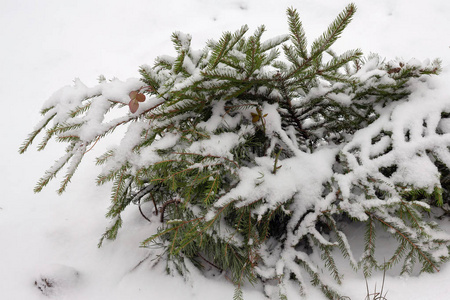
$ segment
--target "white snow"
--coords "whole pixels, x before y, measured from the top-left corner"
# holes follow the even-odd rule
[[[38,113],[45,101],[46,108],[54,105],[62,98],[67,99],[53,109],[74,109],[85,97],[95,95],[103,89],[102,111],[109,109],[107,99],[127,104],[128,94],[116,91],[135,90],[143,86],[139,80],[138,66],[152,64],[157,55],[169,59],[174,52],[170,38],[172,32],[180,30],[185,33],[183,45],[191,34],[193,49],[201,49],[209,38],[218,39],[224,31],[233,31],[246,23],[252,31],[264,23],[267,29],[264,40],[288,33],[285,10],[291,6],[299,10],[309,42],[320,35],[349,1],[306,0],[302,1],[285,0],[163,1],[153,3],[143,0],[118,1],[58,0],[27,1],[3,0],[0,5],[0,35],[2,39],[0,50],[0,97],[5,105],[0,124],[0,162],[2,195],[0,202],[0,299],[65,299],[69,300],[136,299],[232,299],[234,287],[224,275],[207,279],[192,267],[190,281],[166,275],[163,265],[147,259],[150,253],[158,250],[139,248],[140,242],[153,233],[156,223],[149,224],[136,209],[130,209],[122,216],[124,223],[116,242],[107,242],[98,250],[97,243],[109,222],[104,216],[109,205],[110,185],[96,187],[95,179],[101,168],[94,166],[94,159],[113,143],[122,145],[124,153],[138,138],[121,141],[113,133],[105,143],[96,145],[86,156],[64,194],[59,197],[55,192],[59,182],[51,182],[39,195],[32,192],[36,181],[65,149],[51,141],[42,154],[30,149],[26,155],[19,156],[17,150],[26,136],[42,117]],[[444,71],[440,76],[423,84],[429,88],[424,95],[419,88],[409,102],[391,109],[396,116],[393,120],[402,123],[376,122],[353,141],[363,151],[379,129],[398,130],[393,132],[395,146],[404,149],[404,156],[375,158],[390,146],[388,138],[380,139],[375,150],[362,153],[363,158],[377,166],[396,161],[400,166],[396,175],[415,183],[424,179],[411,172],[411,165],[432,169],[433,165],[411,154],[425,143],[432,146],[439,139],[449,139],[446,135],[435,135],[435,128],[450,134],[450,124],[447,120],[437,123],[435,114],[437,107],[450,106],[450,42],[448,38],[450,2],[445,0],[414,1],[402,0],[365,1],[355,0],[358,10],[353,20],[333,49],[338,53],[350,49],[361,48],[366,55],[373,51],[388,59],[403,58],[419,66],[426,63],[425,59],[440,57],[443,61]],[[312,154],[297,153],[291,162],[283,161],[279,171],[283,180],[272,178],[273,160],[260,160],[259,167],[262,174],[249,169],[242,169],[248,179],[237,186],[252,197],[251,190],[255,183],[262,184],[270,199],[267,205],[273,205],[283,194],[298,191],[313,200],[320,191],[306,189],[309,183],[323,180],[327,175],[324,166],[334,153],[324,150],[316,155],[323,157],[322,163],[310,158]],[[387,299],[448,299],[449,291],[450,265],[444,265],[439,273],[407,278],[389,274],[386,279]],[[361,274],[354,274],[349,267],[339,291],[353,299],[364,299],[366,284]],[[101,124],[102,114],[88,116],[93,128],[83,134],[82,139],[88,140],[104,129]],[[56,278],[55,290],[47,297],[38,288],[43,277]],[[207,130],[212,130],[222,122],[228,122],[232,128],[236,121],[221,111],[214,112],[215,123]],[[245,300],[264,299],[259,288],[244,287]],[[388,238],[379,235],[378,257],[391,252]],[[297,287],[287,282],[284,288],[290,299],[303,299]],[[163,149],[175,144],[177,135],[161,138],[156,148]],[[195,151],[207,151],[219,139],[195,143]],[[209,154],[224,156],[229,145],[238,142],[233,135],[225,136],[223,152]],[[382,274],[377,272],[368,282],[370,290],[381,285]],[[263,113],[272,121],[277,119],[275,106],[267,105]],[[321,293],[310,287],[307,299],[325,299]],[[280,275],[286,266],[284,261],[272,258]],[[141,104],[139,110],[145,110],[158,104],[155,99]],[[342,186],[350,185],[352,176],[341,176],[338,180]],[[446,150],[435,148],[442,160],[450,161]],[[357,233],[364,229],[350,228],[356,232],[349,244],[358,245]],[[384,75],[369,68],[361,76]],[[290,136],[282,136],[284,142],[297,149]],[[411,130],[411,141],[403,139],[405,127]],[[149,149],[144,163],[152,162],[155,158]],[[141,208],[151,215],[151,203],[144,203]],[[103,75],[109,80],[96,86],[99,74]],[[192,70],[192,61],[185,59],[184,66]],[[450,225],[447,219],[442,225],[450,231]],[[266,129],[276,133],[277,126]],[[347,99],[335,98],[343,104]],[[427,128],[422,127],[423,119],[427,124]],[[295,178],[303,178],[301,185]],[[437,178],[429,177],[431,184]],[[119,123],[125,119],[112,119]],[[419,115],[409,112],[420,111]]]
[[[211,138],[209,139],[193,142],[191,146],[188,149],[189,152],[195,153],[199,153],[203,155],[208,155],[222,157],[226,158],[233,159],[233,157],[230,152],[239,142],[239,134],[228,132],[230,133],[224,133],[217,135],[211,136]]]

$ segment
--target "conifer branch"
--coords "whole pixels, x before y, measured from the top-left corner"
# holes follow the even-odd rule
[[[117,236],[118,232],[122,225],[122,220],[120,216],[121,215],[118,215],[114,223],[111,227],[107,228],[106,232],[103,234],[97,246],[98,246],[99,249],[102,245],[105,238],[109,240],[115,240]]]
[[[422,265],[422,271],[431,272],[450,259],[450,238],[439,232],[438,226],[425,218],[424,213],[433,214],[432,205],[443,205],[449,186],[446,180],[450,171],[450,146],[442,120],[450,117],[445,101],[435,101],[431,110],[419,103],[414,89],[425,88],[429,76],[440,73],[440,61],[429,63],[386,62],[375,54],[363,59],[359,49],[337,54],[330,48],[350,22],[356,10],[355,4],[350,4],[312,44],[309,50],[301,19],[294,8],[287,8],[288,34],[263,41],[264,26],[259,27],[251,36],[245,37],[248,27],[244,26],[234,33],[225,32],[217,42],[210,40],[204,50],[191,50],[191,36],[177,31],[172,36],[176,56],[158,56],[153,66],[140,66],[141,81],[102,81],[92,89],[77,81],[74,87],[67,87],[42,109],[43,118],[18,150],[22,154],[43,130],[44,136],[37,150],[43,150],[51,139],[68,144],[66,153],[48,169],[35,188],[37,193],[68,164],[59,189],[60,194],[65,190],[86,153],[104,137],[121,127],[127,129],[119,144],[96,159],[104,168],[97,178],[97,185],[112,181],[110,206],[105,216],[113,219],[98,243],[115,239],[122,224],[121,214],[133,203],[148,222],[152,219],[144,214],[141,204],[151,200],[162,224],[141,245],[146,248],[151,243],[162,247],[169,269],[184,275],[189,268],[184,264],[188,259],[200,266],[199,259],[230,275],[230,279],[236,286],[235,298],[242,299],[242,285],[246,282],[278,286],[280,299],[286,299],[284,285],[291,281],[305,285],[304,274],[331,300],[341,297],[327,282],[329,275],[339,284],[343,279],[334,256],[336,246],[355,271],[361,268],[366,278],[373,270],[390,268],[401,262],[401,273],[411,273],[416,262]],[[364,251],[356,262],[346,233],[340,228],[356,222],[365,222]],[[392,256],[382,265],[375,259],[378,230],[390,231],[398,244]],[[405,174],[416,174],[418,166],[430,166],[419,170],[429,177],[426,182],[418,184]],[[398,108],[406,108],[420,117],[410,119]],[[317,259],[321,260],[328,275],[317,269]],[[128,110],[122,117],[108,118],[121,110]],[[283,259],[276,264],[271,258],[277,256]],[[310,256],[311,251],[321,255]]]
[[[390,224],[384,220],[373,214],[367,211],[366,212],[366,213],[376,219],[381,223],[390,228],[393,230],[406,241],[407,241],[410,246],[418,252],[423,259],[429,263],[436,272],[439,272],[439,270],[435,264],[431,260],[422,250],[419,246],[415,243],[403,233],[394,226]]]
[[[67,153],[54,163],[52,167],[45,172],[44,176],[41,177],[36,185],[33,192],[37,193],[41,191],[49,182],[50,180],[54,178],[57,174],[64,166],[73,156],[76,153],[73,151],[75,147],[75,143],[71,143],[67,148],[66,151]]]
[[[248,30],[248,26],[241,26],[241,29],[233,34],[233,35],[229,32],[224,33],[224,34],[218,43],[209,42],[209,47],[213,48],[211,57],[209,60],[209,69],[214,69],[218,65],[221,60],[241,39]]]
[[[29,134],[28,138],[27,138],[19,149],[19,153],[22,154],[25,152],[32,143],[35,138],[47,125],[56,115],[56,112],[44,120],[41,125],[35,130],[31,133]]]
[[[288,18],[288,22],[291,34],[291,39],[297,50],[302,59],[306,60],[308,59],[306,34],[305,33],[299,15],[296,10],[292,8],[288,8],[287,11]]]
[[[57,192],[59,193],[57,194],[62,194],[65,190],[67,186],[74,174],[84,155],[86,151],[86,146],[85,144],[81,144],[73,150],[75,151],[75,152],[71,159],[71,163],[69,167],[66,175],[64,179],[61,183],[60,187]]]
[[[313,42],[311,49],[311,60],[315,59],[325,51],[338,39],[340,35],[346,27],[350,22],[352,18],[356,11],[356,6],[352,3],[346,7],[344,11],[339,14],[337,18],[333,21],[324,34]]]

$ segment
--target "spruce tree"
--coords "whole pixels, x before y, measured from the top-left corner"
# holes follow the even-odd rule
[[[172,37],[177,57],[159,56],[153,66],[141,66],[141,80],[133,79],[126,81],[101,79],[96,87],[88,87],[78,81],[54,94],[45,104],[41,112],[44,117],[20,148],[22,154],[42,130],[45,136],[37,148],[42,151],[51,139],[68,144],[66,152],[42,177],[35,188],[37,193],[67,165],[58,194],[63,192],[84,156],[102,138],[121,126],[128,128],[119,145],[97,158],[97,164],[104,166],[96,184],[112,182],[111,205],[106,215],[113,220],[98,244],[116,238],[122,225],[121,213],[129,206],[150,202],[154,208],[154,216],[142,215],[151,222],[160,222],[159,230],[142,242],[142,246],[158,245],[163,248],[168,270],[187,275],[187,260],[199,267],[208,264],[226,273],[236,286],[235,299],[242,299],[241,284],[261,281],[269,298],[286,299],[284,287],[289,280],[298,283],[300,292],[308,280],[331,299],[340,297],[334,283],[341,283],[343,276],[334,259],[339,251],[353,267],[369,277],[373,270],[384,269],[400,264],[403,275],[412,273],[417,263],[423,272],[435,272],[449,257],[449,236],[441,231],[433,220],[431,206],[440,207],[446,200],[450,159],[450,107],[444,99],[433,99],[432,106],[417,95],[416,90],[428,90],[428,83],[440,70],[440,61],[385,61],[375,54],[364,58],[359,49],[337,54],[330,48],[353,18],[357,7],[351,3],[309,47],[299,15],[294,8],[287,9],[289,34],[263,41],[264,25],[249,36],[247,25],[233,33],[225,32],[219,40],[210,40],[202,51],[191,49],[191,35],[175,32]],[[364,251],[358,259],[354,254],[342,225],[356,222],[365,224]],[[381,262],[375,258],[377,231],[383,228],[397,240],[398,245],[392,256]],[[114,111],[124,114],[105,122],[105,117]],[[322,261],[313,260],[311,253],[317,253]],[[321,272],[321,264],[328,268],[328,273]]]

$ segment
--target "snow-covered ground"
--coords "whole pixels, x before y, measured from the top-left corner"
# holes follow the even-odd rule
[[[52,182],[41,194],[33,194],[33,187],[45,170],[61,154],[62,146],[52,143],[42,154],[32,150],[20,156],[16,150],[40,118],[38,112],[42,104],[54,91],[78,78],[88,85],[95,84],[100,73],[107,78],[139,77],[138,66],[152,63],[157,54],[174,54],[170,40],[171,33],[177,30],[192,34],[194,48],[202,48],[208,38],[219,38],[224,30],[234,31],[245,23],[254,29],[262,23],[268,28],[267,38],[287,32],[285,9],[291,6],[299,10],[309,41],[317,37],[349,2],[342,0],[304,0],[300,1],[234,0],[147,1],[143,0],[118,1],[114,0],[46,0],[34,1],[0,0],[0,98],[3,104],[0,128],[1,133],[0,164],[0,299],[47,299],[38,289],[40,274],[58,273],[65,280],[53,298],[60,299],[232,299],[234,288],[224,277],[210,279],[194,273],[190,282],[165,275],[163,263],[152,268],[150,260],[140,264],[149,251],[138,247],[151,231],[145,220],[136,216],[136,211],[130,210],[117,240],[98,249],[97,244],[109,221],[104,216],[109,204],[109,186],[96,187],[94,180],[99,170],[92,161],[106,146],[99,143],[82,164],[66,193],[59,197],[55,192],[59,182]],[[444,67],[443,78],[450,82],[450,2],[446,0],[381,0],[377,1],[361,0],[355,2],[359,9],[354,19],[334,48],[338,52],[359,47],[367,54],[375,52],[389,59],[397,57],[422,59],[441,57]],[[450,292],[450,265],[445,265],[438,274],[425,274],[418,277],[402,278],[389,274],[385,284],[388,299],[448,299]],[[365,298],[365,282],[361,275],[348,272],[340,291],[354,300]],[[263,299],[262,294],[257,289],[245,288],[245,299]],[[382,274],[375,274],[369,281],[369,287],[380,286]],[[310,288],[309,299],[325,299],[320,293]],[[295,290],[288,287],[290,299],[301,299]]]

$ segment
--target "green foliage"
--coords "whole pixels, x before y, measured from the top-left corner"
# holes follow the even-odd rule
[[[141,82],[101,81],[97,88],[89,89],[77,83],[69,99],[63,98],[46,104],[42,112],[44,119],[19,149],[22,154],[43,129],[53,121],[38,149],[43,149],[51,138],[68,143],[66,154],[45,173],[34,190],[38,193],[65,165],[69,166],[58,193],[63,192],[85,154],[102,138],[122,125],[128,128],[121,144],[97,158],[97,164],[105,167],[97,179],[98,184],[112,182],[111,205],[106,215],[113,222],[99,241],[114,240],[123,224],[121,214],[129,205],[152,201],[155,208],[150,222],[160,222],[160,228],[141,243],[143,247],[162,246],[169,269],[186,275],[186,259],[200,267],[205,262],[226,274],[236,285],[234,299],[243,299],[242,285],[261,281],[266,285],[277,285],[279,293],[273,297],[287,299],[284,287],[288,280],[296,281],[302,289],[309,282],[332,300],[340,297],[334,283],[341,284],[343,277],[335,258],[339,251],[356,271],[361,270],[367,278],[374,270],[387,269],[402,263],[402,273],[411,274],[417,262],[424,272],[434,272],[448,257],[449,237],[438,230],[436,224],[427,218],[431,205],[442,206],[448,193],[448,142],[442,139],[434,149],[421,140],[426,134],[416,134],[412,128],[400,128],[401,137],[392,119],[398,107],[408,102],[412,87],[440,71],[439,61],[424,64],[384,61],[376,54],[363,59],[360,49],[350,50],[339,55],[330,49],[354,16],[357,7],[351,3],[309,47],[299,15],[293,7],[287,10],[289,34],[263,41],[264,25],[247,37],[248,26],[244,26],[234,33],[227,32],[217,41],[209,40],[205,49],[197,51],[190,48],[191,36],[176,31],[172,36],[176,57],[160,56],[153,66],[141,66]],[[411,171],[407,160],[419,160],[441,175],[426,184],[401,179],[402,172]],[[342,224],[365,222],[364,253],[356,260]],[[377,232],[381,229],[387,230],[399,243],[391,257],[381,264],[375,258]],[[114,110],[123,109],[128,103],[131,111],[125,116],[103,123],[103,116]],[[427,124],[425,132],[443,136],[449,134],[427,119],[417,121]],[[408,144],[399,150],[398,144],[413,140],[424,145],[417,149]],[[318,252],[322,261],[313,261],[307,254]],[[438,118],[448,118],[450,113],[443,108]],[[405,148],[412,156],[401,160]],[[111,89],[119,95],[111,100]]]

